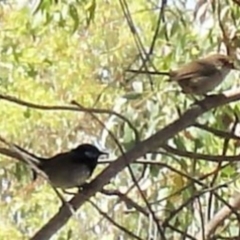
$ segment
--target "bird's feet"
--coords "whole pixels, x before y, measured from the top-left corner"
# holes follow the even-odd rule
[[[89,183],[85,183],[79,186],[78,187],[78,193],[83,189],[89,186]]]
[[[70,192],[66,190],[63,190],[64,193],[70,195],[75,195],[81,191],[82,189],[86,188],[89,184],[90,183],[85,183],[77,187],[78,188],[78,192],[77,193],[75,192]]]
[[[199,105],[202,109],[206,111],[207,109],[208,111],[208,107],[204,104],[207,103],[203,100],[211,99],[211,98],[216,96],[218,94],[214,94],[208,95],[209,94],[204,94],[204,97],[206,97],[202,100],[197,100],[195,97],[195,100],[193,104],[191,105]]]

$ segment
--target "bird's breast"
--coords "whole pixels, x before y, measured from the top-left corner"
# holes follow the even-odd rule
[[[78,187],[85,183],[86,181],[90,176],[90,169],[84,164],[76,164],[72,165],[65,165],[67,166],[62,165],[58,166],[58,170],[57,168],[53,169],[45,169],[50,181],[54,187],[61,188],[65,189],[68,188]]]

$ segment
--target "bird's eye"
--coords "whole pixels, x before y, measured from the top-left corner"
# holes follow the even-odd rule
[[[99,154],[97,152],[89,151],[85,151],[85,153],[86,157],[90,158],[94,158],[98,157]]]
[[[234,68],[234,62],[230,59],[222,59],[222,64],[227,67]]]

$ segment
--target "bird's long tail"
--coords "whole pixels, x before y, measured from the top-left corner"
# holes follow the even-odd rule
[[[36,169],[37,169],[41,166],[41,162],[46,159],[39,157],[32,153],[31,153],[25,149],[15,144],[14,143],[14,147],[18,149],[19,151],[19,155],[21,155],[21,159],[20,160],[27,164],[31,167],[32,171],[32,178],[34,182],[37,178],[37,173]]]
[[[125,71],[128,72],[139,74],[144,74],[157,75],[161,75],[170,76],[170,73],[169,72],[165,72],[161,71],[162,72],[158,71],[154,71],[140,70],[134,70],[130,69]]]
[[[22,155],[22,159],[20,159],[27,163],[30,161],[35,164],[38,165],[40,164],[41,160],[41,158],[32,153],[31,153],[25,149],[24,149],[21,147],[15,144],[13,144],[15,148],[17,148],[19,150],[19,154]],[[26,157],[28,160],[28,161],[26,161]]]

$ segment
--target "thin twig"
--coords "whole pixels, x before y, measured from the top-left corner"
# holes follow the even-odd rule
[[[110,223],[125,233],[129,235],[132,239],[143,240],[143,239],[136,235],[132,232],[118,223],[110,217],[109,217],[107,213],[103,212],[93,201],[89,200],[87,201],[90,202],[93,207],[98,211],[100,215],[104,216]]]
[[[132,122],[124,116],[114,111],[113,111],[106,109],[101,109],[82,107],[80,110],[78,107],[68,106],[47,105],[42,105],[33,103],[23,100],[17,98],[12,96],[1,94],[0,95],[0,100],[4,100],[10,102],[23,106],[36,109],[48,111],[68,111],[85,112],[90,113],[103,114],[114,115],[119,118],[123,121],[127,123],[131,129],[132,129],[135,136],[135,140],[136,142],[140,141],[138,132]]]
[[[134,174],[130,165],[128,163],[127,165],[127,160],[125,154],[125,153],[121,145],[117,139],[114,135],[110,130],[106,128],[105,124],[100,120],[92,113],[89,113],[100,125],[106,129],[110,136],[118,147],[126,163],[126,167],[128,168],[130,175],[141,196],[147,207],[152,216],[155,223],[158,229],[160,235],[163,237],[164,235],[158,220],[155,215],[146,197],[142,191]],[[82,107],[80,104],[75,101],[70,102],[80,108]]]

